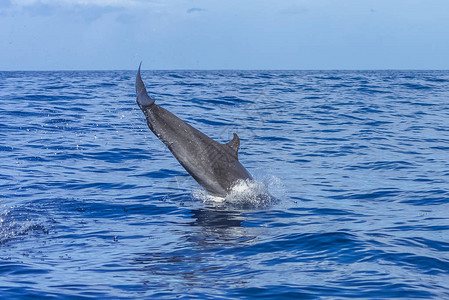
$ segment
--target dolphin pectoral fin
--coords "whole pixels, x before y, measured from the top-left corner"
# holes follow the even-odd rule
[[[141,77],[140,71],[141,65],[143,63],[140,63],[137,76],[136,79],[136,87],[137,101],[138,105],[142,108],[147,106],[151,106],[155,101],[156,100],[148,96],[147,91]]]
[[[238,157],[238,153],[240,142],[240,140],[237,134],[235,133],[233,133],[233,139],[229,142],[224,145],[226,145],[232,149],[233,153],[233,155],[234,153],[237,159]]]

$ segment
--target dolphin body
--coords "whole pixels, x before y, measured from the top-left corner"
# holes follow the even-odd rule
[[[238,153],[240,142],[238,135],[234,133],[233,138],[230,142],[223,144],[217,142],[185,122],[173,114],[156,104],[154,99],[148,96],[147,91],[140,75],[140,65],[139,67],[136,82],[137,103],[145,116],[149,127],[153,132],[167,147],[178,161],[195,180],[209,193],[214,196],[225,197],[232,187],[240,180],[252,179],[251,175],[247,171],[238,160]]]

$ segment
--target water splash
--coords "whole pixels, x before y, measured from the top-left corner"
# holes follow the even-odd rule
[[[225,206],[235,208],[260,208],[269,206],[278,203],[280,200],[272,194],[277,196],[282,189],[282,184],[279,178],[273,176],[268,178],[263,178],[251,180],[240,180],[233,186],[228,194],[224,197],[219,197],[208,194],[205,190],[199,189],[192,192],[194,197],[202,200],[206,206],[211,206],[216,207]]]
[[[35,231],[39,232],[48,233],[48,229],[43,225],[37,221],[27,218],[23,220],[19,213],[19,219],[16,219],[15,212],[16,214],[15,207],[10,207],[10,209],[2,208],[0,211],[0,245],[4,244],[12,240],[19,238],[28,234]]]

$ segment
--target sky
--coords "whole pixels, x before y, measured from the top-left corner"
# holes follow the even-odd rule
[[[211,0],[90,0],[0,0],[0,70],[135,70],[143,60],[143,69],[280,69],[306,70],[321,69],[449,69],[449,0],[229,0],[225,1]]]

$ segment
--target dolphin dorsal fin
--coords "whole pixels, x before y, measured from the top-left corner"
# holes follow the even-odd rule
[[[233,139],[227,143],[224,145],[226,145],[231,148],[233,153],[234,153],[236,157],[238,157],[238,153],[240,142],[240,140],[237,134],[235,133],[233,133]]]
[[[140,72],[141,64],[143,63],[140,63],[137,76],[136,79],[136,86],[137,102],[140,107],[142,107],[151,106],[155,101],[156,100],[148,96],[146,88],[142,80]]]

